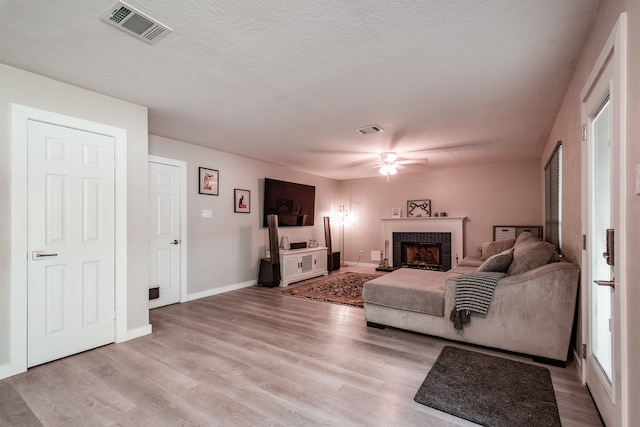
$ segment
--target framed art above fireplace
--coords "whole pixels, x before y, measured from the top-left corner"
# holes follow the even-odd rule
[[[424,199],[422,200],[409,200],[407,203],[407,217],[431,217],[431,201],[428,199]]]

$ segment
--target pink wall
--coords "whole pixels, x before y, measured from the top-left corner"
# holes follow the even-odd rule
[[[541,187],[542,170],[537,159],[522,161],[428,170],[420,173],[395,175],[388,183],[385,177],[380,177],[343,181],[339,181],[337,198],[338,205],[344,204],[349,211],[350,221],[345,229],[345,249],[347,262],[371,263],[370,251],[384,249],[381,218],[389,218],[393,207],[402,207],[402,217],[406,217],[407,200],[430,199],[434,212],[445,212],[452,217],[467,217],[465,228],[465,254],[475,256],[482,243],[492,239],[492,225],[543,225]],[[359,250],[364,251],[364,257],[359,257]],[[339,242],[340,236],[333,236]]]
[[[602,3],[599,14],[587,44],[577,65],[573,79],[565,97],[543,154],[541,162],[548,158],[557,140],[563,140],[564,184],[563,217],[563,238],[565,254],[572,262],[580,263],[582,254],[581,243],[581,149],[581,106],[580,93],[604,45],[621,13],[626,11],[628,23],[627,92],[627,169],[625,173],[627,183],[626,200],[627,234],[628,246],[624,254],[618,254],[629,281],[617,285],[625,288],[627,295],[622,314],[626,315],[627,333],[622,337],[626,344],[626,352],[622,358],[629,361],[627,375],[629,404],[625,415],[631,422],[640,419],[640,406],[634,404],[640,394],[640,365],[632,362],[640,359],[640,336],[634,328],[640,324],[640,311],[636,309],[640,301],[640,263],[634,262],[640,251],[640,202],[640,196],[635,194],[635,165],[640,163],[640,123],[637,119],[640,115],[640,81],[636,78],[640,73],[640,48],[636,41],[640,39],[640,2],[624,0],[611,0]],[[581,345],[580,337],[582,332],[579,328],[575,345],[578,349]],[[582,321],[582,313],[578,313],[578,328]]]

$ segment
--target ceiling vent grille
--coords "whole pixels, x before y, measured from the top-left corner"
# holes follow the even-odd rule
[[[100,16],[103,21],[107,22],[140,39],[152,44],[173,31],[170,28],[164,25],[123,2],[119,1]]]
[[[371,125],[364,127],[355,130],[358,132],[364,135],[375,133],[383,132],[383,128],[378,125]]]

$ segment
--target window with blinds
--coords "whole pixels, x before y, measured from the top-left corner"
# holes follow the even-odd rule
[[[545,240],[553,244],[557,247],[559,255],[561,254],[562,242],[562,146],[562,142],[558,140],[558,144],[551,158],[545,168]]]

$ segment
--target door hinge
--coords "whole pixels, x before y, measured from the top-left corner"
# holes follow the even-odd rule
[[[584,233],[582,236],[582,249],[585,250],[587,249],[587,237]]]
[[[587,345],[588,344],[584,343],[582,345],[582,359],[586,359],[587,357]]]
[[[582,125],[582,141],[586,141],[587,139],[587,127],[586,125]]]

